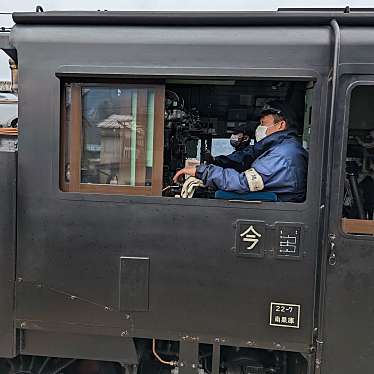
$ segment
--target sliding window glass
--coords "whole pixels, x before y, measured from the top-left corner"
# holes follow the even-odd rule
[[[344,194],[342,214],[343,217],[342,222],[343,229],[346,233],[355,234],[374,235],[374,121],[374,85],[358,85],[351,91],[347,149],[345,167],[345,175]]]
[[[163,138],[164,102],[164,90],[162,86],[152,85],[115,85],[65,84],[64,89],[64,102],[62,107],[64,111],[61,132],[64,139],[61,152],[61,164],[63,171],[60,177],[61,187],[64,191],[75,192],[120,193],[135,195],[161,195],[162,185]]]

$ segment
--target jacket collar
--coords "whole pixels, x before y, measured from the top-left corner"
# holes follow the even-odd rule
[[[259,151],[263,152],[275,145],[277,145],[284,141],[286,139],[295,139],[297,135],[296,134],[295,130],[290,129],[290,130],[279,131],[267,136],[263,139],[260,142],[256,143],[256,147]]]

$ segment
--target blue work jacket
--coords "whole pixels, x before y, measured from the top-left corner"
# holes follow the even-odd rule
[[[234,152],[230,155],[226,156],[220,156],[215,159],[216,165],[201,165],[197,167],[196,173],[196,177],[202,180],[206,187],[214,187],[220,190],[241,193],[246,193],[250,191],[247,177],[244,171],[253,168],[261,176],[264,186],[263,191],[273,192],[276,193],[280,201],[300,202],[305,200],[307,179],[307,168],[308,156],[306,151],[302,147],[295,133],[291,129],[271,134],[252,146],[249,146],[242,150]]]

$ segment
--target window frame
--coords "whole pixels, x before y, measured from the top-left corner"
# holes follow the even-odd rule
[[[343,217],[344,182],[345,178],[346,159],[347,155],[348,145],[349,123],[351,110],[351,103],[352,93],[355,88],[361,86],[373,86],[374,90],[374,74],[372,80],[366,79],[358,79],[356,75],[353,79],[347,86],[345,93],[345,101],[344,99],[345,106],[343,124],[343,144],[341,156],[340,185],[340,196],[338,200],[338,212],[339,222],[338,227],[343,236],[349,238],[362,238],[372,240],[374,240],[374,220],[349,219]],[[364,228],[360,230],[357,229],[357,225],[364,225]]]
[[[101,83],[131,83],[135,81],[140,81],[144,84],[164,84],[166,79],[194,79],[247,80],[251,81],[272,80],[315,82],[313,100],[312,121],[311,146],[309,152],[307,191],[306,200],[300,203],[284,202],[276,202],[277,210],[282,211],[302,212],[314,209],[316,199],[320,201],[322,194],[320,178],[309,178],[316,172],[323,179],[322,164],[326,154],[320,151],[325,148],[324,136],[319,134],[327,132],[326,118],[327,114],[327,101],[320,98],[328,96],[328,90],[329,84],[327,71],[305,68],[222,68],[212,67],[208,69],[199,67],[150,67],[114,66],[60,65],[55,74],[61,90],[63,83],[85,83],[97,85]],[[67,193],[58,188],[59,184],[59,173],[53,173],[54,192],[57,198],[62,200],[124,204],[185,206],[204,208],[221,208],[247,211],[260,209],[264,211],[274,211],[274,202],[239,202],[210,199],[178,199],[170,197],[158,196],[130,195],[122,194],[117,190],[113,194],[73,192]],[[61,103],[55,110],[62,109]],[[57,158],[55,165],[59,167]],[[60,145],[62,140],[58,137]]]
[[[64,192],[76,192],[104,194],[117,194],[151,196],[161,196],[162,192],[163,162],[163,148],[153,146],[152,186],[144,186],[112,185],[105,184],[85,183],[81,182],[82,137],[82,88],[90,87],[144,89],[155,89],[153,144],[163,144],[164,132],[164,113],[163,113],[165,93],[165,86],[162,84],[131,83],[121,80],[117,80],[105,82],[90,82],[75,80],[73,81],[61,81],[61,99],[60,106],[61,110],[60,131],[60,158],[59,169],[60,189]],[[70,115],[71,121],[70,126],[69,137],[67,135],[66,90],[68,84],[71,88],[71,111]],[[67,162],[65,158],[65,148],[68,143],[68,149],[71,177],[69,182],[65,182],[65,166]]]

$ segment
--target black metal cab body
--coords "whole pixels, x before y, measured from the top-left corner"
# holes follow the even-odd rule
[[[334,190],[342,174],[347,88],[356,80],[372,81],[373,28],[360,23],[360,16],[293,17],[268,14],[232,16],[202,19],[144,15],[135,16],[120,14],[48,13],[31,15],[17,13],[9,41],[17,51],[19,74],[19,121],[20,125],[17,182],[17,258],[15,284],[15,310],[11,319],[24,337],[16,353],[63,357],[83,357],[132,362],[137,361],[131,348],[126,352],[120,348],[133,337],[267,349],[302,353],[310,363],[308,372],[337,373],[368,372],[373,362],[371,335],[373,301],[369,295],[374,283],[370,263],[373,256],[373,239],[348,237],[339,230],[341,193]],[[78,80],[161,80],[170,78],[315,81],[309,158],[307,199],[304,203],[280,203],[240,204],[226,201],[63,192],[59,186],[60,131],[62,82]],[[263,228],[263,252],[257,257],[240,256],[234,247],[241,225],[257,224]],[[329,22],[333,17],[341,23],[341,47],[335,120],[330,130],[331,77],[334,37]],[[297,260],[278,256],[279,227],[296,225],[302,232]],[[272,303],[299,306],[299,324],[295,329],[271,324]],[[330,232],[336,234],[337,262],[329,267],[326,260],[330,249],[327,237]],[[74,352],[55,342],[82,336],[90,337]],[[99,341],[107,342],[108,349],[96,348]],[[10,356],[5,349],[1,355]]]

